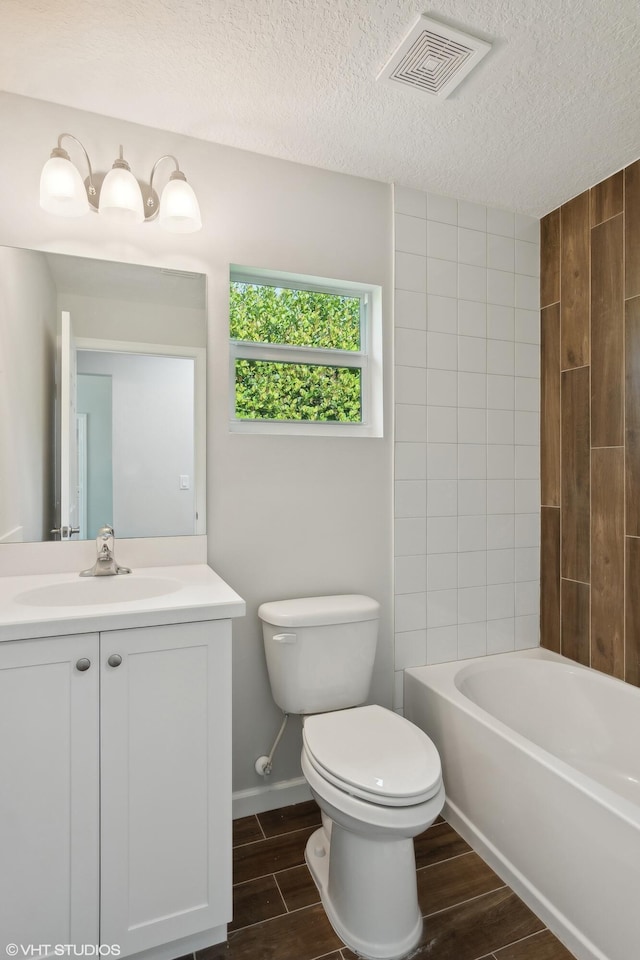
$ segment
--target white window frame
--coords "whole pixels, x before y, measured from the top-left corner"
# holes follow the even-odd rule
[[[360,351],[251,342],[229,338],[229,428],[232,433],[348,437],[383,437],[382,312],[381,286],[264,270],[231,265],[229,282],[237,282],[308,290],[360,299]],[[285,362],[312,365],[356,368],[361,370],[361,410],[362,418],[360,422],[277,420],[251,420],[235,417],[235,366],[238,359],[261,360],[269,362]]]

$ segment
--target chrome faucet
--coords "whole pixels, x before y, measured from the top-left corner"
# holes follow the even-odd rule
[[[80,573],[80,577],[99,576],[109,576],[127,574],[131,574],[131,569],[118,565],[114,557],[115,539],[114,531],[112,526],[107,524],[98,531],[96,539],[97,558],[94,564],[91,568],[84,570]]]

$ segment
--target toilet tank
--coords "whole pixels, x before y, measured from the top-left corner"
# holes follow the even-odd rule
[[[366,700],[370,687],[375,656],[380,608],[376,600],[362,595],[340,595],[270,602],[261,605],[257,613],[262,621],[266,659],[273,699],[285,713],[303,714],[320,713],[359,705]]]

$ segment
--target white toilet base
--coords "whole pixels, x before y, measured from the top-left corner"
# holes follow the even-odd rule
[[[344,829],[335,822],[331,822],[330,839],[324,827],[315,831],[306,843],[305,858],[320,894],[325,911],[336,933],[347,946],[368,960],[396,960],[407,955],[419,942],[422,931],[422,919],[417,899],[414,846],[411,838],[395,839],[366,837]]]

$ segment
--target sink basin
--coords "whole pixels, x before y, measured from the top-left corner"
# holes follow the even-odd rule
[[[171,594],[183,588],[184,584],[178,580],[166,578],[139,577],[127,575],[86,578],[47,585],[23,592],[15,596],[15,602],[29,606],[48,607],[110,604],[137,601]]]

